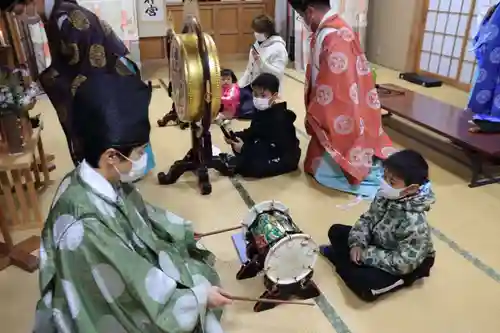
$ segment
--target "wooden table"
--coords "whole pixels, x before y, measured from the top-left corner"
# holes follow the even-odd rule
[[[38,267],[38,258],[30,253],[38,249],[40,244],[40,237],[33,236],[17,244],[13,242],[10,232],[11,228],[20,229],[26,229],[32,227],[41,227],[43,220],[38,199],[37,189],[49,185],[50,177],[41,137],[41,129],[37,128],[33,130],[32,138],[27,142],[23,152],[15,155],[0,154],[0,181],[6,208],[5,213],[0,211],[0,230],[3,235],[4,243],[0,243],[0,263],[0,271],[11,265],[14,265],[28,272],[34,272]],[[36,155],[38,150],[38,160]]]
[[[460,148],[470,160],[469,166],[472,174],[469,187],[477,187],[500,182],[500,178],[488,173],[485,167],[496,168],[500,165],[500,134],[492,134],[472,133],[468,130],[471,128],[472,113],[418,93],[411,91],[399,86],[390,84],[380,85],[393,93],[385,93],[379,89],[379,96],[382,108],[389,112],[389,116],[393,114],[449,140],[454,146]],[[418,142],[425,143],[417,136],[412,136],[406,132],[402,133]],[[430,147],[454,159],[454,157],[436,146]],[[390,122],[385,123],[394,130],[398,130],[396,126],[391,126]]]

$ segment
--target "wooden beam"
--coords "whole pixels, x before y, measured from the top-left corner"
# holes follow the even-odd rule
[[[420,54],[423,37],[426,23],[429,0],[421,0],[417,2],[416,7],[414,11],[412,23],[412,28],[410,36],[410,40],[408,49],[406,57],[405,68],[405,72],[416,72],[419,70]]]

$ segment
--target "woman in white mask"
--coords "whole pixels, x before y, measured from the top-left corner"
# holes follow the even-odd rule
[[[272,74],[278,78],[281,84],[283,78],[285,69],[288,62],[288,54],[285,41],[276,31],[274,20],[270,17],[266,15],[259,15],[252,20],[252,28],[254,31],[256,41],[250,46],[249,59],[245,72],[238,82],[240,89],[240,106],[238,114],[238,118],[243,118],[250,119],[255,111],[253,104],[253,98],[251,84],[253,80],[263,73],[267,73]]]

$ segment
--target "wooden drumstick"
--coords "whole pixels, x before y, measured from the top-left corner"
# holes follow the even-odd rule
[[[226,297],[232,300],[237,301],[258,302],[267,303],[282,304],[303,305],[310,306],[314,306],[315,304],[316,303],[303,301],[281,300],[277,299],[259,298],[254,298],[238,296],[230,295],[223,295]]]
[[[204,237],[214,235],[223,233],[240,229],[244,226],[243,225],[239,225],[234,227],[216,230],[210,232],[204,233],[197,233],[195,234],[195,238],[199,239]]]

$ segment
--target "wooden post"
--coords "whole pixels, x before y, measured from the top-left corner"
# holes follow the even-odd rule
[[[421,47],[424,31],[426,23],[429,0],[419,0],[417,4],[413,14],[412,28],[410,36],[410,40],[406,58],[405,72],[417,72],[419,68],[420,57]]]

